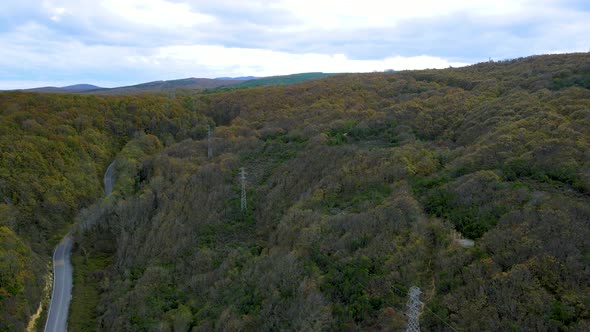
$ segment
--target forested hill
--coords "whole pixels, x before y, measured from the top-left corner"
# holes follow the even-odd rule
[[[312,72],[278,76],[262,77],[255,77],[251,76],[231,78],[232,77],[222,77],[213,79],[205,78],[190,78],[160,81],[154,81],[134,85],[109,88],[104,88],[88,84],[80,84],[61,87],[44,87],[20,90],[25,92],[85,94],[98,95],[137,95],[148,94],[175,95],[177,92],[182,93],[198,93],[206,89],[208,93],[212,93],[229,90],[250,88],[263,86],[284,85],[290,85],[334,75],[328,73]]]
[[[264,87],[209,94],[178,94],[173,100],[159,97],[109,97],[0,93],[0,232],[0,302],[0,329],[19,330],[37,305],[50,246],[81,208],[76,235],[75,271],[83,271],[76,284],[69,326],[76,330],[375,330],[402,330],[405,326],[406,293],[410,286],[420,286],[425,306],[420,319],[423,330],[589,330],[590,318],[590,53],[539,56],[454,69],[339,75],[291,86]],[[118,162],[114,198],[99,202],[101,174],[114,157]],[[246,168],[247,210],[240,210],[239,168]],[[452,240],[453,229],[476,241],[475,248],[462,248]],[[207,157],[206,126],[212,126],[212,159]],[[76,288],[86,290],[84,301],[77,302]]]
[[[157,136],[159,141],[168,144],[177,140],[203,137],[205,129],[198,126],[204,126],[207,120],[204,116],[188,111],[178,103],[165,98],[148,96],[136,97],[105,97],[14,92],[2,92],[0,96],[0,331],[20,331],[26,326],[28,317],[37,309],[47,274],[50,270],[49,260],[53,247],[67,232],[79,210],[102,196],[102,176],[107,166],[126,143],[141,131]]]

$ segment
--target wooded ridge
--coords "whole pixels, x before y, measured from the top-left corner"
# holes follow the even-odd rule
[[[150,95],[109,97],[8,92],[0,93],[0,330],[22,330],[38,305],[49,252],[64,230],[77,220],[74,268],[84,272],[74,287],[86,288],[93,299],[69,318],[74,330],[167,330],[172,331],[253,330],[403,330],[406,292],[413,285],[420,287],[426,308],[419,318],[422,329],[435,331],[460,330],[590,330],[590,53],[539,56],[440,70],[338,75],[289,86],[272,86],[220,92],[180,91],[172,98]],[[100,199],[102,174],[115,158],[117,179],[111,199]],[[239,170],[243,166],[247,174],[247,210],[241,211]],[[453,242],[453,231],[475,240],[475,248],[464,248]],[[210,142],[214,156],[208,159],[207,126],[214,128]]]

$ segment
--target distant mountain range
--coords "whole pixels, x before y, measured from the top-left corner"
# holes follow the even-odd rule
[[[238,84],[232,86],[229,88],[248,88],[264,86],[277,85],[290,85],[299,83],[315,79],[336,75],[331,73],[313,72],[309,73],[301,73],[289,75],[275,76],[266,77],[250,80],[244,81]]]
[[[70,93],[83,92],[87,91],[104,89],[104,88],[97,86],[89,84],[78,84],[62,87],[42,87],[23,90],[23,91],[40,92],[66,93]]]
[[[112,95],[144,93],[148,92],[169,91],[180,88],[187,89],[207,89],[216,88],[222,86],[229,86],[237,84],[244,81],[232,79],[225,80],[221,79],[197,78],[185,78],[187,79],[182,79],[162,81],[156,81],[138,84],[137,85],[127,86],[105,89],[85,91],[82,93],[91,93]]]
[[[249,76],[243,76],[241,77],[219,77],[214,79],[219,80],[231,80],[244,81],[258,79],[261,77]]]
[[[214,79],[204,78],[189,78],[173,80],[165,80],[143,83],[135,85],[110,88],[105,88],[89,84],[79,84],[62,87],[43,87],[28,89],[23,89],[20,91],[52,93],[75,93],[94,94],[115,95],[144,93],[148,92],[169,91],[180,88],[185,89],[237,89],[273,85],[287,85],[294,84],[310,80],[329,76],[334,74],[320,73],[300,73],[300,74],[266,77],[256,77],[252,76],[236,77],[219,77]]]
[[[233,79],[229,79],[225,80],[221,79],[195,78],[186,78],[184,79],[148,82],[135,85],[110,88],[105,88],[88,84],[80,84],[63,87],[44,87],[29,89],[23,89],[22,91],[54,93],[85,93],[114,95],[121,94],[134,94],[147,92],[164,91],[172,90],[177,88],[200,89],[216,88],[222,86],[229,86],[243,82],[243,80]]]

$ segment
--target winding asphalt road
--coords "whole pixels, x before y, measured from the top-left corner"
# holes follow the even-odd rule
[[[105,194],[107,196],[111,194],[114,184],[115,180],[114,177],[115,161],[113,161],[109,166],[106,171],[104,176],[103,179]]]
[[[48,317],[45,327],[45,332],[62,332],[66,330],[69,305],[71,297],[72,283],[72,267],[70,261],[70,255],[73,242],[71,237],[68,233],[62,240],[55,249],[53,257],[53,273],[54,277],[52,295],[48,313]]]
[[[72,275],[73,269],[70,260],[71,251],[73,244],[73,240],[70,234],[67,234],[57,246],[53,255],[53,287],[51,299],[49,306],[47,319],[44,332],[63,332],[67,331],[67,323],[69,306],[71,298],[72,284]],[[115,161],[108,167],[103,179],[105,190],[107,196],[111,193],[114,182],[114,167]]]

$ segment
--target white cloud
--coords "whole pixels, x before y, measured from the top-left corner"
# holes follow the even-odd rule
[[[53,13],[53,15],[49,18],[52,20],[56,22],[60,21],[61,17],[66,13],[66,9],[62,7],[60,7],[52,9]]]
[[[330,0],[101,0],[95,1],[61,0],[40,0],[20,0],[4,4],[0,16],[0,49],[4,50],[0,62],[0,81],[10,82],[39,80],[72,83],[79,82],[92,83],[97,80],[115,82],[119,85],[159,79],[170,79],[190,76],[207,77],[252,75],[263,76],[309,71],[340,72],[362,72],[389,69],[418,69],[428,67],[441,68],[486,60],[490,57],[500,59],[557,51],[587,51],[590,44],[590,12],[582,0],[470,0],[415,0],[409,1],[387,0],[342,1]]]
[[[180,27],[187,28],[214,21],[214,17],[192,11],[190,6],[185,3],[173,3],[162,0],[103,0],[100,4],[111,13],[131,22],[137,24],[159,27],[165,29],[171,29]]]
[[[291,26],[286,30],[329,29],[350,29],[394,26],[401,21],[423,18],[444,16],[459,12],[488,16],[506,15],[522,11],[531,1],[497,0],[493,1],[485,0],[415,0],[409,1],[381,0],[346,1],[336,0],[282,0],[272,6],[290,11],[304,23],[297,26]]]
[[[54,1],[50,0],[43,0],[42,4],[41,6],[46,13],[47,17],[53,22],[57,22],[61,21],[62,17],[66,15],[70,14],[69,10],[63,6],[57,5]]]
[[[72,40],[53,40],[47,30],[37,25],[31,24],[22,28],[20,32],[9,37],[0,38],[0,45],[6,45],[15,40],[26,41],[18,45],[13,43],[6,51],[4,57],[0,58],[0,68],[24,68],[34,74],[29,76],[37,79],[39,83],[33,84],[34,80],[11,75],[4,75],[4,80],[0,80],[0,89],[29,87],[50,85],[61,86],[77,83],[89,83],[107,87],[139,83],[154,80],[190,77],[249,76],[267,76],[316,71],[331,72],[369,72],[374,71],[431,68],[442,68],[465,65],[467,63],[453,62],[437,57],[420,55],[408,57],[392,56],[376,60],[359,60],[351,59],[344,54],[292,53],[264,49],[228,47],[217,45],[177,45],[148,48],[142,48],[96,45],[88,45]],[[30,37],[27,32],[40,36],[44,39],[33,46],[25,40]],[[47,50],[39,56],[39,49]]]
[[[131,57],[130,61],[172,66],[176,64],[184,68],[196,70],[204,67],[208,68],[208,76],[218,76],[228,74],[237,76],[244,75],[266,76],[304,72],[322,71],[327,72],[361,72],[380,71],[388,69],[400,70],[405,69],[444,68],[451,66],[462,66],[468,63],[450,62],[442,58],[424,55],[407,57],[393,56],[377,60],[359,60],[351,59],[343,54],[330,54],[308,53],[299,54],[262,49],[242,48],[229,48],[221,46],[202,45],[180,46],[160,47],[153,56]]]

